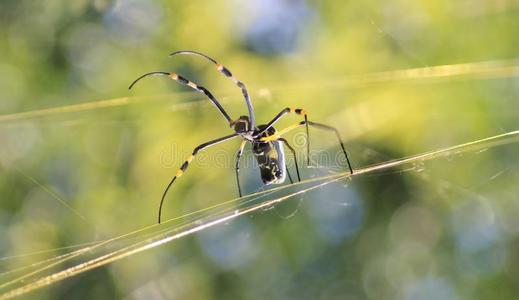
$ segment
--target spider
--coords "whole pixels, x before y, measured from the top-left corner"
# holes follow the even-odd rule
[[[193,55],[201,57],[213,63],[218,71],[234,82],[241,90],[249,113],[233,120],[213,95],[205,88],[174,72],[154,71],[142,75],[132,82],[128,89],[130,89],[140,80],[148,76],[167,76],[182,85],[189,87],[206,96],[218,110],[234,131],[234,133],[203,143],[194,148],[193,152],[181,166],[164,191],[160,202],[158,216],[158,223],[161,223],[162,208],[166,194],[176,179],[182,176],[199,151],[215,145],[239,137],[243,140],[236,154],[236,160],[235,171],[239,197],[243,197],[239,176],[239,165],[246,143],[252,143],[252,151],[257,161],[262,181],[266,185],[284,183],[287,173],[291,184],[293,182],[285,162],[284,145],[290,150],[294,158],[298,181],[300,181],[299,169],[295,149],[281,136],[303,125],[306,129],[307,151],[307,164],[310,164],[309,125],[316,128],[334,132],[345,156],[351,175],[353,170],[339,132],[336,128],[320,123],[308,121],[307,113],[304,109],[287,107],[280,112],[267,124],[257,125],[250,96],[244,83],[240,81],[225,67],[209,56],[199,52],[186,50],[173,52],[169,56],[182,55]],[[282,117],[289,113],[293,113],[303,116],[305,120],[296,123],[280,131],[276,131],[273,126]]]

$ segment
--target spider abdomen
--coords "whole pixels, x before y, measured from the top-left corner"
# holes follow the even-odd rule
[[[265,185],[272,184],[279,184],[284,182],[286,177],[285,157],[282,142],[278,141],[271,141],[267,142],[259,142],[253,144],[253,152],[257,160],[262,180]]]

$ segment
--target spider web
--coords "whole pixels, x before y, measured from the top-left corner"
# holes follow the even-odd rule
[[[454,185],[448,181],[430,177],[422,171],[430,160],[439,163],[442,159],[453,160],[464,154],[476,154],[502,147],[509,147],[519,141],[519,131],[510,131],[505,133],[445,148],[367,166],[355,170],[355,174],[351,176],[347,171],[310,179],[297,183],[254,193],[241,198],[233,199],[168,220],[159,225],[148,226],[107,239],[46,250],[0,258],[0,263],[27,257],[59,253],[59,255],[22,266],[0,273],[0,299],[8,299],[61,281],[87,271],[112,263],[181,239],[185,237],[231,221],[245,215],[254,215],[304,194],[330,187],[335,184],[345,184],[353,180],[393,173],[403,173],[410,172],[421,174],[420,179],[428,181],[437,181],[438,186],[446,186],[452,189]],[[305,83],[305,88],[311,89],[366,86],[385,82],[424,79],[431,80],[440,80],[506,78],[517,76],[519,72],[517,60],[504,60],[401,70],[346,77],[323,81],[313,80],[311,84]],[[65,113],[102,109],[164,99],[172,95],[166,95],[162,97],[144,98],[124,98],[98,101],[21,113],[0,116],[0,121],[8,124],[34,118],[44,118]],[[206,100],[198,99],[194,101],[185,101],[172,107],[173,110],[190,110],[199,105],[207,105]],[[300,89],[300,84],[284,85],[272,88],[267,92]],[[488,182],[493,181],[507,170],[503,169],[490,176]],[[470,194],[470,191],[455,187],[459,194]],[[46,191],[58,201],[62,201],[52,190]],[[183,98],[184,93],[174,95]],[[34,178],[28,177],[31,182],[35,182]],[[260,93],[266,93],[259,88]]]
[[[142,228],[107,240],[53,250],[69,250],[76,247],[79,249],[24,267],[6,272],[0,274],[2,281],[0,288],[2,292],[0,299],[8,299],[53,284],[70,277],[137,254],[180,239],[184,237],[230,221],[244,215],[256,213],[263,209],[277,205],[298,195],[322,188],[330,184],[344,182],[355,178],[397,169],[414,169],[428,161],[491,149],[495,147],[519,142],[519,131],[513,131],[502,134],[446,148],[356,169],[353,175],[346,172],[315,178],[265,191],[259,192],[240,198],[230,200],[221,204],[168,220],[163,223]],[[490,180],[500,175],[496,174]]]

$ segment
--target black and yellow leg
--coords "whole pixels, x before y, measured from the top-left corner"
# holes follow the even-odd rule
[[[185,86],[187,86],[205,95],[213,104],[219,111],[230,125],[232,121],[230,117],[221,105],[217,100],[207,89],[202,86],[200,86],[193,82],[173,72],[167,72],[158,71],[154,72],[146,73],[135,80],[129,87],[130,90],[139,80],[145,77],[150,76],[167,76],[179,83]]]
[[[273,118],[270,122],[266,124],[266,127],[262,129],[262,130],[257,136],[261,135],[264,131],[265,132],[271,127],[280,119],[284,116],[289,113],[296,113],[297,115],[301,115],[303,116],[305,121],[308,122],[308,118],[306,110],[298,108],[292,108],[288,107],[284,109]],[[307,147],[307,163],[309,166],[310,162],[310,142],[308,125],[306,125]]]
[[[307,125],[313,126],[317,128],[335,132],[336,136],[344,154],[351,174],[353,174],[353,170],[350,163],[348,155],[346,151],[338,130],[334,127],[320,123],[313,122],[309,121],[303,121],[292,125],[280,131],[273,135],[265,137],[260,139],[260,141],[264,142],[278,140],[282,137],[281,136],[299,127],[304,126],[309,126]]]
[[[158,218],[158,223],[162,222],[161,221],[161,216],[162,208],[164,201],[166,195],[168,191],[177,178],[181,177],[195,157],[199,151],[205,148],[215,145],[233,138],[239,136],[236,133],[231,135],[226,136],[204,143],[198,146],[194,149],[192,153],[181,166],[175,175],[171,180],[167,186],[162,196],[159,207]]]
[[[251,128],[255,128],[255,124],[254,113],[252,103],[248,92],[246,87],[244,83],[239,80],[233,75],[231,71],[221,64],[214,59],[209,56],[199,52],[186,50],[177,51],[170,54],[170,56],[181,55],[193,55],[205,58],[215,64],[217,70],[225,76],[230,79],[240,88],[245,99],[249,114],[249,119],[251,123]]]
[[[283,138],[279,138],[279,140],[283,142],[289,149],[292,153],[294,158],[295,165],[297,176],[299,183],[301,180],[298,166],[298,162],[295,149],[289,144],[287,140]],[[293,182],[289,175],[290,182],[293,183]],[[287,169],[287,174],[291,174],[288,171],[288,166]]]
[[[242,156],[244,148],[247,142],[245,139],[241,144],[239,150],[237,151],[236,158],[236,164],[235,168],[236,172],[236,177],[239,195],[239,197],[242,197],[242,193],[241,189],[239,176],[240,166],[240,160]]]

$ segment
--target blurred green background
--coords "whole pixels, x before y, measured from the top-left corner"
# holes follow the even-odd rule
[[[399,1],[197,1],[0,1],[0,266],[3,273],[68,252],[59,248],[105,239],[154,224],[162,189],[196,145],[232,132],[211,104],[199,95],[165,78],[147,78],[129,92],[128,85],[142,73],[159,70],[176,72],[210,89],[234,118],[247,112],[239,90],[204,60],[189,56],[167,57],[171,51],[189,49],[206,53],[225,65],[250,88],[258,122],[265,123],[286,106],[306,108],[311,119],[339,128],[355,168],[458,144],[519,129],[519,71],[519,2],[513,0]],[[66,280],[27,295],[29,299],[515,299],[519,298],[519,202],[517,145],[511,144],[368,175],[358,176],[344,184],[332,184],[262,212],[247,216]],[[164,208],[165,220],[235,198],[234,156],[240,142],[232,141],[207,149],[171,190]],[[252,162],[249,145],[241,175],[246,194],[262,189],[259,173]],[[333,135],[311,130],[312,150],[334,155],[339,151]],[[315,157],[318,168],[307,168],[302,158],[304,179],[347,169]],[[432,77],[406,70],[442,65],[456,65],[434,71]],[[304,146],[297,132],[289,136],[304,157]],[[280,129],[301,119],[290,115],[275,126]]]

